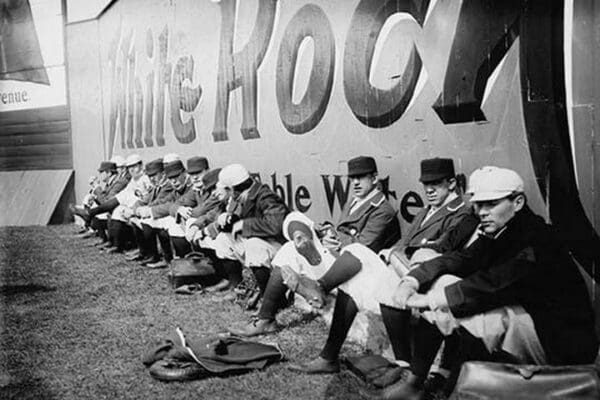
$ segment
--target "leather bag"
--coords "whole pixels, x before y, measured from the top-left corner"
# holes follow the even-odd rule
[[[600,379],[597,366],[592,365],[558,366],[521,365],[485,362],[467,362],[462,365],[459,378],[450,400],[513,400],[517,399],[532,400],[559,399],[563,400],[580,399],[600,399]]]
[[[198,283],[202,283],[209,277],[211,277],[216,273],[211,259],[202,253],[198,252],[191,252],[183,258],[173,260],[170,264],[170,270],[168,276],[173,288],[177,288],[183,285]]]

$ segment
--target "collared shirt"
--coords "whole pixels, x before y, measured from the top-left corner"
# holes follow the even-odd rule
[[[361,207],[362,205],[371,200],[374,196],[380,192],[379,189],[375,188],[363,198],[362,199],[358,198],[355,197],[352,202],[350,208],[349,214],[351,214]]]
[[[456,193],[452,192],[446,198],[443,203],[439,206],[438,207],[430,206],[428,211],[425,217],[421,223],[422,227],[428,219],[432,217],[435,213],[444,207],[459,196]]]

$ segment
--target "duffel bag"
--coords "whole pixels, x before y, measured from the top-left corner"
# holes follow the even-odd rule
[[[191,252],[183,258],[175,259],[170,263],[170,270],[168,276],[173,288],[177,288],[183,285],[198,283],[202,283],[209,277],[214,276],[215,272],[211,259],[202,253],[198,252]]]
[[[556,366],[521,365],[485,362],[467,362],[462,365],[459,378],[450,400],[514,400],[518,399],[531,400],[542,400],[553,399],[570,400],[579,399],[583,400],[600,399],[600,380],[597,367],[593,365]]]

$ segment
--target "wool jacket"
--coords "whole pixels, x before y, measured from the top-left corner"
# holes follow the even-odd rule
[[[172,201],[167,202],[160,204],[155,205],[151,207],[151,211],[153,219],[159,219],[170,215],[175,216],[178,208],[182,205],[181,200],[188,193],[193,190],[192,184],[189,178],[187,178],[183,186],[178,190],[174,190],[174,197]]]
[[[388,247],[397,242],[401,235],[399,222],[395,211],[381,191],[373,196],[371,200],[366,202],[361,205],[352,213],[350,213],[351,205],[350,201],[345,204],[338,222],[336,228],[342,247],[352,243],[358,242],[368,247],[376,253],[383,249]]]
[[[415,250],[424,247],[431,248],[441,253],[458,248],[461,242],[466,242],[478,224],[478,219],[473,215],[471,206],[459,196],[433,214],[426,222],[422,223],[431,207],[424,207],[415,217],[407,233],[395,246],[405,250],[407,256],[410,257]],[[467,236],[457,236],[455,232],[454,242],[458,246],[452,248],[440,247],[440,244],[449,242],[444,237],[466,217],[468,217],[469,225],[459,232]]]
[[[167,178],[165,179],[157,185],[141,200],[137,202],[134,208],[136,207],[145,205],[150,207],[175,201],[176,193],[172,185]]]
[[[241,235],[246,238],[257,237],[267,240],[274,240],[280,243],[286,242],[282,232],[283,219],[290,212],[282,199],[270,189],[268,185],[254,182],[248,190],[247,196],[242,202],[238,204],[234,213],[243,221],[243,228]]]
[[[99,187],[97,192],[95,193],[97,202],[100,204],[105,202],[123,190],[128,184],[131,179],[130,173],[126,172],[125,173],[112,176],[104,187],[105,188]]]
[[[209,224],[215,221],[218,216],[225,211],[227,202],[219,200],[216,195],[212,194],[207,197],[204,201],[192,210],[192,217],[197,219],[191,225],[196,226],[201,229],[205,227]]]
[[[550,364],[576,364],[592,362],[598,352],[598,342],[594,330],[594,316],[587,290],[579,270],[567,251],[561,244],[552,228],[526,206],[513,217],[496,239],[482,235],[466,249],[447,253],[412,270],[408,275],[418,279],[420,292],[425,292],[437,278],[444,274],[453,274],[463,279],[444,289],[451,313],[459,319],[504,306],[520,305],[531,315],[539,338]]]

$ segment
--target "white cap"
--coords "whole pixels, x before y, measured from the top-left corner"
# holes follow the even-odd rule
[[[125,163],[126,166],[129,167],[142,162],[142,161],[141,157],[137,154],[132,154],[128,156]]]
[[[486,166],[474,171],[469,178],[469,183],[467,193],[472,195],[471,202],[496,200],[506,197],[512,194],[520,193],[524,193],[524,183],[521,177],[513,170],[491,166]]]
[[[163,164],[165,164],[176,161],[181,160],[180,156],[178,154],[172,153],[168,153],[170,154],[166,154],[163,158]]]
[[[245,181],[249,178],[249,174],[245,167],[240,164],[232,164],[225,167],[220,171],[218,179],[221,185],[228,187],[232,187],[240,184]]]
[[[122,156],[116,155],[114,155],[111,159],[110,161],[116,164],[117,167],[124,167],[125,165],[125,160]]]

